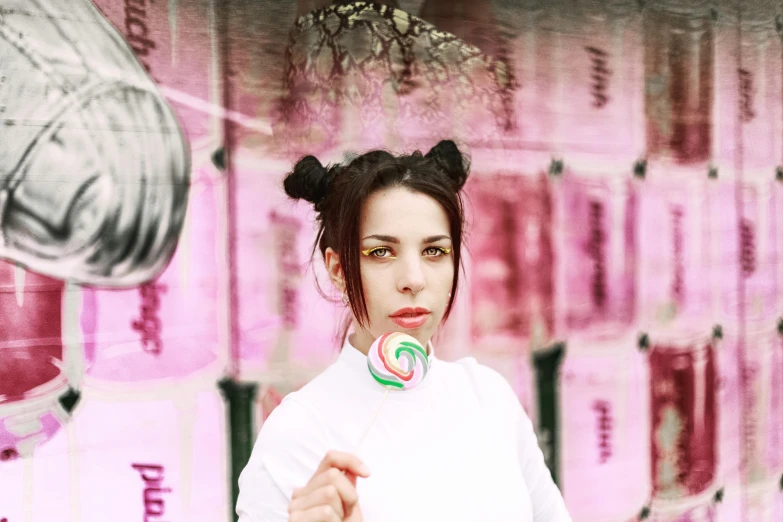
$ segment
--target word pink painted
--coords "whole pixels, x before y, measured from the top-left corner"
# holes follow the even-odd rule
[[[780,476],[783,480],[783,336],[778,335],[774,340],[770,355],[770,381],[769,404],[770,418],[769,437],[765,444],[767,454],[764,460],[774,476]]]
[[[607,462],[612,455],[612,434],[613,422],[611,409],[611,405],[608,401],[602,400],[596,400],[593,405],[593,409],[596,413],[599,464],[603,464]]]
[[[141,286],[139,290],[141,297],[141,317],[131,322],[131,328],[141,334],[141,341],[145,352],[156,355],[160,355],[163,346],[161,338],[162,323],[159,317],[160,303],[160,298],[158,294],[167,292],[167,286],[163,284],[152,283]]]
[[[132,464],[132,467],[137,470],[140,474],[145,486],[143,494],[144,508],[144,522],[149,522],[151,518],[162,517],[165,513],[165,501],[163,498],[163,493],[170,493],[172,489],[162,487],[164,476],[164,467],[159,465],[143,464]]]
[[[754,229],[754,225],[750,220],[743,218],[740,222],[740,246],[739,261],[741,270],[744,277],[750,277],[756,270],[756,243]]]
[[[753,97],[754,93],[753,80],[753,76],[750,71],[740,68],[738,71],[740,86],[740,116],[743,123],[750,122],[757,115],[753,109]]]
[[[760,474],[758,469],[763,468],[763,462],[759,463],[754,461],[755,454],[758,450],[763,438],[760,433],[759,419],[754,414],[758,404],[763,400],[758,386],[753,385],[761,379],[761,372],[757,361],[746,361],[740,372],[740,382],[744,392],[742,397],[744,407],[751,411],[742,415],[741,430],[743,449],[742,467],[748,476],[744,477],[752,481],[756,479],[755,475]]]
[[[125,0],[125,35],[128,42],[139,59],[140,62],[147,72],[151,73],[149,64],[145,58],[148,56],[150,49],[155,49],[156,45],[153,41],[149,39],[149,28],[147,23],[146,0]]]
[[[600,109],[607,105],[609,101],[608,91],[609,89],[609,82],[612,72],[608,66],[608,54],[604,51],[596,47],[588,46],[584,48],[589,54],[591,62],[591,92],[593,96],[593,107]]]
[[[639,224],[638,237],[643,238],[639,243],[638,269],[639,273],[639,315],[643,324],[661,327],[675,321],[680,321],[686,324],[698,324],[708,319],[712,288],[706,275],[711,273],[707,257],[710,247],[704,203],[705,182],[683,182],[663,179],[654,172],[654,177],[638,184],[636,188],[639,199]],[[687,175],[684,168],[677,174],[671,174],[673,178]]]
[[[604,207],[601,201],[594,200],[589,203],[589,218],[590,229],[587,250],[589,258],[592,260],[593,268],[591,278],[592,300],[597,309],[603,310],[606,302],[606,283],[605,266],[606,236],[602,229],[602,225],[604,212]]]
[[[681,306],[683,302],[685,294],[685,274],[683,226],[683,220],[684,212],[682,208],[674,205],[671,209],[672,224],[673,256],[673,274],[671,291],[674,302]]]
[[[297,324],[299,301],[299,290],[302,273],[302,266],[298,260],[297,244],[298,236],[301,229],[301,221],[295,217],[282,215],[273,211],[270,217],[275,229],[275,239],[277,250],[277,259],[279,274],[279,286],[281,313],[284,325],[289,328],[295,328]]]
[[[613,521],[631,521],[649,500],[649,479],[644,475],[649,457],[648,423],[646,357],[636,350],[636,334],[631,328],[624,332],[608,328],[578,333],[569,337],[565,359],[559,372],[559,391],[558,417],[563,423],[557,428],[562,435],[556,438],[562,480],[559,484],[563,489],[569,510],[574,520]],[[600,490],[585,488],[584,484],[602,484]]]
[[[773,322],[777,316],[776,306],[779,293],[779,284],[775,266],[780,252],[779,225],[776,221],[776,206],[780,204],[774,196],[774,181],[736,183],[730,179],[719,183],[711,196],[710,220],[716,224],[719,257],[713,265],[726,271],[716,282],[720,295],[720,311],[726,318],[732,318],[742,309],[745,320],[760,324]],[[742,202],[740,215],[737,203],[738,195]]]
[[[557,236],[561,251],[558,278],[563,282],[558,306],[562,309],[563,327],[570,332],[582,331],[590,328],[609,324],[618,325],[628,324],[633,320],[635,309],[631,304],[635,301],[635,230],[636,210],[635,199],[628,180],[612,179],[609,175],[598,177],[581,176],[569,171],[559,180],[555,198],[558,209],[561,234]]]

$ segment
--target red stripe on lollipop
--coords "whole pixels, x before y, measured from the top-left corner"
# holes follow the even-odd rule
[[[383,349],[389,337],[395,333],[395,332],[389,333],[383,335],[380,342],[378,344],[378,353],[380,358],[383,363],[385,369],[394,375],[405,381],[410,381],[414,375],[413,368],[406,373],[402,373],[394,368],[390,366],[384,355],[385,350]]]

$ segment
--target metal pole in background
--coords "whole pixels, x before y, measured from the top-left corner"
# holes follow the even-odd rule
[[[211,0],[211,9],[215,28],[217,76],[220,80],[220,100],[226,115],[222,119],[223,146],[213,154],[213,162],[225,174],[226,214],[226,250],[228,295],[227,320],[229,361],[227,376],[218,383],[227,406],[231,502],[229,520],[238,521],[236,506],[239,493],[238,480],[251,455],[255,435],[253,431],[253,407],[257,395],[258,387],[256,383],[243,383],[240,379],[240,348],[237,255],[237,228],[236,181],[232,165],[232,152],[234,148],[234,123],[229,117],[232,107],[231,92],[230,47],[229,30],[231,1]]]

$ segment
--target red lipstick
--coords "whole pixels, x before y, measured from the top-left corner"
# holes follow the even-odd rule
[[[425,324],[431,312],[428,309],[419,307],[413,308],[408,307],[398,310],[389,316],[398,325],[403,328],[410,329],[419,328]]]

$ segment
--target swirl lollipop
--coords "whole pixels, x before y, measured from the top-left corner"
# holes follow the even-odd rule
[[[383,335],[375,340],[368,351],[368,368],[374,379],[386,388],[384,396],[356,446],[357,451],[370,429],[382,406],[390,390],[408,391],[421,383],[428,371],[430,362],[426,351],[416,339],[406,334],[398,332],[391,332]]]
[[[429,367],[429,360],[425,350],[416,339],[406,334],[398,332],[384,334],[374,341],[368,353],[368,365],[371,375],[383,386],[392,389],[410,390],[421,382],[425,377]]]

